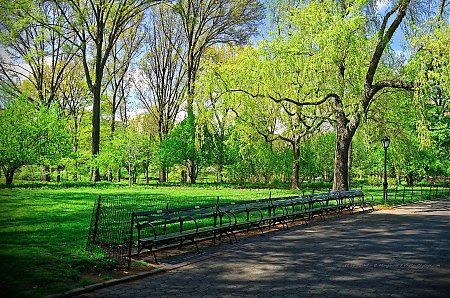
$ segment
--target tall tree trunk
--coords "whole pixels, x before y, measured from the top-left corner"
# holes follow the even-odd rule
[[[291,189],[298,190],[299,188],[299,178],[300,158],[300,146],[298,142],[294,142],[292,143],[293,155],[293,161],[292,174],[291,185]]]
[[[164,165],[162,165],[159,171],[159,182],[163,183],[166,182],[167,182],[167,167]]]
[[[334,169],[333,186],[333,191],[339,191],[348,190],[349,186],[349,156],[352,139],[359,125],[361,117],[361,113],[356,112],[353,118],[350,121],[345,114],[340,98],[336,95],[335,100],[336,133]]]
[[[50,168],[49,166],[42,166],[42,181],[45,182],[49,182],[51,181]]]
[[[333,191],[337,191],[348,190],[348,182],[349,170],[348,166],[349,152],[350,145],[352,138],[346,131],[343,132],[338,130],[337,133],[336,143],[335,150],[334,171],[333,186]]]
[[[100,67],[100,63],[96,63],[96,72],[95,84],[93,92],[93,98],[92,121],[92,144],[91,142],[92,148],[91,147],[92,158],[94,159],[98,156],[99,152],[100,136],[100,116],[101,110],[100,112],[101,92],[101,84],[103,72]],[[101,181],[100,175],[99,168],[96,166],[92,168],[93,172],[91,176],[92,181]],[[100,56],[96,55],[101,58],[101,53]],[[99,49],[96,50],[99,51]]]
[[[195,185],[198,172],[197,171],[197,167],[194,161],[190,160],[189,159],[186,163],[187,171],[187,182]]]

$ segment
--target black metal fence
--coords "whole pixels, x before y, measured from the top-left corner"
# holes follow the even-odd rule
[[[151,210],[156,210],[168,208],[171,200],[169,196],[155,195],[117,195],[115,196],[99,196],[93,207],[89,232],[86,248],[98,262],[115,260],[120,265],[126,265],[127,258],[131,227],[131,212]],[[193,205],[208,204],[216,204],[218,197],[197,197],[195,198],[187,198],[181,201],[177,200],[177,207]]]
[[[394,189],[389,189],[388,195],[388,199],[390,203],[395,204],[403,204],[421,200],[437,198],[441,197],[450,196],[450,182],[449,184],[422,186],[398,186]]]

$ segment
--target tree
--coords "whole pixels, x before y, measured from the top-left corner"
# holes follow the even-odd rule
[[[14,174],[17,169],[24,165],[30,165],[38,163],[43,164],[47,164],[50,160],[54,164],[70,151],[70,138],[65,128],[65,124],[59,116],[59,112],[56,106],[36,108],[35,104],[30,102],[23,98],[19,98],[7,102],[4,110],[0,112],[0,146],[0,164],[6,178],[6,185],[12,185]]]
[[[13,97],[25,96],[31,101],[37,102],[48,107],[56,101],[59,87],[64,79],[74,54],[73,49],[64,41],[74,36],[66,28],[58,10],[53,4],[47,1],[32,1],[23,0],[19,1],[6,1],[6,13],[1,14],[0,21],[1,32],[0,37],[5,50],[6,56],[0,60],[0,88]],[[53,30],[40,24],[35,20],[38,16],[43,22],[57,25],[59,30]],[[33,87],[26,91],[23,87],[24,81]]]
[[[285,40],[281,37],[269,42],[264,42],[256,49],[248,47],[241,51],[225,65],[217,70],[216,83],[223,86],[221,92],[228,92],[226,107],[231,107],[238,117],[250,126],[268,142],[281,141],[286,142],[291,146],[293,159],[291,181],[291,186],[294,190],[299,188],[300,156],[301,141],[319,129],[325,121],[329,120],[329,111],[324,107],[319,106],[326,101],[315,97],[315,86],[310,83],[303,83],[301,75],[308,70],[309,56],[298,57],[301,55],[295,53],[295,45],[289,40]]]
[[[116,116],[118,109],[122,106],[126,106],[126,102],[130,95],[132,84],[130,69],[131,64],[138,54],[143,40],[143,35],[139,28],[143,18],[143,14],[139,14],[134,18],[130,20],[129,28],[125,30],[123,34],[118,38],[111,51],[110,59],[106,65],[106,84],[107,88],[102,89],[108,99],[111,111],[110,114],[110,136],[112,139],[116,126]]]
[[[207,49],[216,44],[242,44],[247,42],[251,36],[255,34],[257,29],[257,25],[262,18],[263,6],[258,0],[238,0],[234,1],[228,0],[177,0],[172,7],[179,15],[181,19],[183,32],[186,40],[185,49],[185,54],[182,58],[186,71],[186,98],[187,119],[191,121],[192,135],[190,139],[195,140],[195,119],[193,103],[195,99],[196,91],[195,85],[197,80],[201,62]],[[188,170],[188,181],[195,184],[196,170],[199,160],[189,160],[186,161],[186,166]]]
[[[160,145],[173,127],[185,94],[185,69],[182,62],[184,40],[182,32],[179,31],[180,21],[176,14],[169,8],[163,5],[154,6],[152,17],[146,27],[146,39],[147,51],[140,61],[140,71],[139,76],[135,81],[135,86],[138,92],[139,99],[157,124],[158,130],[159,143]],[[167,165],[162,162],[160,167],[159,176],[159,182],[167,182]]]
[[[99,154],[100,146],[100,109],[102,89],[104,88],[104,77],[106,65],[113,49],[118,40],[126,31],[133,22],[137,15],[141,14],[144,10],[151,6],[155,1],[151,0],[134,0],[130,1],[124,0],[69,0],[65,1],[54,1],[60,12],[70,30],[74,32],[76,39],[69,40],[76,47],[81,56],[87,84],[93,96],[92,121],[92,157],[94,158]],[[100,181],[100,176],[99,169],[95,168],[91,175],[93,181]]]
[[[174,128],[164,140],[160,147],[161,153],[160,152],[161,157],[168,166],[185,164],[187,160],[197,160],[198,162],[194,168],[192,173],[194,182],[201,168],[211,164],[213,148],[213,142],[212,137],[207,130],[206,127],[203,127],[202,140],[196,140],[192,138],[196,137],[191,133],[193,129],[190,125],[194,122],[188,117],[175,126]],[[190,181],[182,181],[186,183]]]
[[[410,3],[410,0],[399,0],[390,8],[385,13],[379,25],[376,29],[370,27],[365,14],[366,10],[366,1],[315,1],[303,3],[297,8],[293,8],[290,12],[285,30],[290,38],[298,42],[298,54],[310,56],[311,68],[307,75],[303,74],[302,80],[306,81],[313,80],[318,81],[316,95],[321,97],[325,100],[333,100],[332,106],[334,110],[334,124],[336,132],[336,139],[333,186],[333,190],[343,190],[348,189],[348,169],[351,141],[362,120],[380,91],[386,88],[413,90],[414,84],[408,81],[393,79],[395,72],[388,70],[383,62],[384,53],[389,49],[389,44],[393,35],[403,20]],[[295,103],[291,98],[279,98],[279,100]]]
[[[84,70],[79,62],[75,59],[71,62],[70,69],[62,83],[59,87],[59,93],[61,96],[60,103],[60,107],[64,116],[68,119],[68,128],[72,138],[72,153],[69,157],[68,161],[75,167],[74,178],[76,181],[78,178],[78,168],[80,155],[79,153],[80,137],[82,125],[86,111],[87,106],[91,103],[92,100],[86,83],[83,79],[83,74]]]

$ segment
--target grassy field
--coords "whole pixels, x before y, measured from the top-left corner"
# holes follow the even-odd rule
[[[106,195],[119,195],[142,194],[168,197],[175,202],[188,199],[193,200],[198,197],[212,197],[249,199],[269,197],[269,189],[221,189],[170,187],[135,187],[131,188],[108,186],[101,187],[59,188],[55,186],[48,186],[35,189],[24,188],[0,189],[0,262],[1,266],[0,275],[0,291],[3,297],[38,297],[52,293],[56,293],[87,284],[89,281],[80,278],[82,272],[91,270],[95,264],[85,251],[93,205],[99,194]],[[272,195],[283,195],[293,193],[288,190],[271,190]]]
[[[90,272],[95,269],[95,260],[91,258],[85,250],[93,206],[99,194],[104,195],[118,195],[143,194],[157,198],[163,196],[170,199],[172,207],[185,200],[194,201],[198,198],[211,198],[213,203],[216,197],[232,199],[252,199],[268,197],[270,192],[273,197],[292,194],[299,194],[303,192],[281,189],[245,189],[221,188],[208,186],[198,187],[149,187],[141,186],[129,188],[124,186],[116,186],[109,184],[99,184],[95,186],[63,187],[52,184],[46,185],[34,185],[32,190],[29,186],[9,189],[0,189],[0,291],[3,297],[39,297],[65,291],[92,283],[92,280],[83,279],[83,273]],[[366,192],[373,193],[380,203],[383,193],[380,188],[365,188]],[[407,197],[407,201],[422,199],[418,196]]]

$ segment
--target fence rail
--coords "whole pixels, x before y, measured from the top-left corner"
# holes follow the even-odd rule
[[[388,190],[388,203],[393,204],[403,204],[421,200],[437,198],[446,196],[450,196],[450,184],[445,185],[440,185],[418,186],[397,186],[393,189]]]

